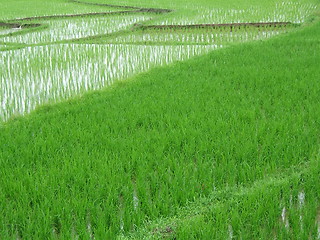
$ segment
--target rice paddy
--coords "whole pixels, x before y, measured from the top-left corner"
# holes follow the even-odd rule
[[[195,29],[187,30],[183,29],[174,30],[170,29],[158,30],[153,29],[149,30],[137,31],[133,33],[119,36],[112,38],[107,39],[106,42],[119,43],[159,44],[173,44],[188,45],[192,44],[209,45],[227,45],[233,43],[245,42],[249,41],[265,39],[275,36],[282,33],[288,32],[290,29],[290,27],[277,27],[266,29],[268,28],[256,28],[246,27],[245,30],[241,27],[235,27],[230,30],[222,29],[213,29],[207,26],[207,29]]]
[[[291,1],[193,1],[96,0],[74,1],[59,0],[47,1],[34,0],[26,1],[10,0],[1,4],[0,15],[0,165],[0,239],[320,239],[319,118],[320,36],[319,3],[313,0]]]
[[[307,16],[308,16],[318,8],[316,4],[309,4],[298,2],[282,1],[271,4],[270,8],[266,8],[261,6],[251,6],[248,8],[233,8],[231,9],[226,7],[216,8],[205,7],[199,6],[192,9],[193,14],[185,16],[187,12],[181,11],[181,13],[166,19],[162,19],[154,22],[161,25],[180,24],[190,24],[205,23],[209,24],[216,23],[230,23],[253,22],[282,22],[286,21],[294,23],[300,23],[304,22]]]
[[[106,34],[126,29],[129,26],[141,21],[145,21],[151,18],[143,16],[138,16],[134,15],[132,16],[103,17],[97,18],[84,18],[69,20],[64,19],[62,20],[45,21],[41,23],[48,25],[48,29],[42,31],[32,32],[20,35],[8,36],[1,39],[5,42],[12,42],[32,44],[41,43],[48,43],[71,39],[86,38],[84,37]]]
[[[29,47],[17,50],[6,51],[2,55],[0,65],[2,66],[0,78],[1,88],[0,92],[1,100],[0,119],[4,121],[15,115],[19,115],[30,112],[37,106],[79,95],[91,90],[101,89],[117,80],[125,79],[138,73],[146,71],[155,66],[160,66],[169,64],[175,61],[188,59],[190,57],[206,53],[219,47],[215,45],[201,46],[196,45],[182,46],[177,45],[169,46],[118,45],[102,45],[82,44],[80,45],[70,44],[68,45],[53,45],[34,47]],[[166,54],[170,51],[170,55]],[[18,73],[15,69],[19,69]],[[6,81],[10,78],[10,82]]]

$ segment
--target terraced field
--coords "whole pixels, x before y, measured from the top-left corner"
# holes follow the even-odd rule
[[[0,163],[2,167],[0,181],[0,239],[268,239],[320,239],[319,182],[319,118],[320,72],[318,66],[320,57],[319,4],[314,0],[257,2],[253,1],[191,1],[95,0],[77,1],[73,0],[27,1],[10,0],[2,3],[0,20]]]

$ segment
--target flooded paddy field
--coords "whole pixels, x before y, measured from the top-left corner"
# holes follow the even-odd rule
[[[17,50],[6,51],[1,53],[1,67],[0,82],[2,87],[0,91],[1,106],[0,113],[0,117],[3,121],[9,118],[13,115],[18,115],[28,113],[43,104],[60,101],[90,91],[104,88],[117,80],[125,79],[135,74],[149,70],[153,67],[166,65],[176,61],[185,60],[194,56],[201,55],[218,48],[216,45],[158,46],[129,45],[119,44],[100,45],[86,44],[70,44],[66,45],[52,45],[33,47],[28,47]],[[14,70],[19,68],[19,72]]]
[[[319,40],[320,36],[319,3],[313,0],[291,1],[200,1],[90,0],[17,1],[11,0],[2,4],[0,10],[0,130],[0,239],[320,239],[320,210],[319,91]]]
[[[145,21],[152,18],[151,17],[140,15],[124,16],[120,16],[116,17],[114,16],[94,17],[96,18],[88,17],[84,17],[76,19],[66,19],[47,20],[41,21],[41,24],[48,26],[41,31],[37,31],[23,34],[16,34],[12,36],[8,35],[0,40],[6,42],[24,43],[31,44],[44,43],[48,43],[60,41],[65,40],[82,38],[92,36],[112,33],[118,31],[123,30],[136,23],[141,21]],[[11,31],[15,31],[12,28]]]

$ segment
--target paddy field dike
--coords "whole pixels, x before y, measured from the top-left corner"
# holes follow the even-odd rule
[[[0,239],[320,239],[320,59],[320,25],[319,0],[224,1],[120,0],[9,0],[0,4]]]

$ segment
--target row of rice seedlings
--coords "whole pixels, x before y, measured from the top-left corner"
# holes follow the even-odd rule
[[[254,40],[259,40],[269,38],[286,32],[289,30],[286,28],[273,28],[260,28],[241,30],[243,29],[233,28],[229,31],[223,30],[196,30],[174,31],[176,30],[153,31],[141,32],[125,35],[121,35],[109,40],[110,42],[125,43],[163,43],[167,42],[176,43],[186,44],[190,43],[201,44],[224,44],[238,42],[244,42]]]
[[[288,1],[290,2],[285,2],[277,3],[275,8],[274,11],[274,18],[278,20],[279,21],[289,21],[293,23],[303,23],[306,19],[309,16],[318,9],[318,5],[316,4],[308,3],[292,2]]]
[[[1,40],[7,42],[13,42],[33,44],[39,43],[50,42],[87,37],[97,35],[112,33],[121,30],[125,29],[133,24],[141,21],[145,21],[151,18],[146,15],[130,15],[132,16],[124,15],[119,16],[90,17],[79,18],[73,19],[65,19],[45,21],[41,23],[48,25],[50,27],[42,31],[31,32],[24,34],[20,35],[8,36],[2,38]]]
[[[123,79],[137,73],[145,71],[155,66],[159,66],[179,60],[184,60],[196,55],[203,54],[218,47],[216,45],[202,46],[149,46],[127,45],[59,45],[53,46],[30,47],[18,50],[1,52],[0,64],[1,68],[0,77],[0,101],[1,105],[0,112],[0,119],[5,120],[16,114],[23,114],[29,112],[39,105],[46,103],[63,99],[83,93],[89,90],[100,89],[118,79]]]
[[[252,22],[279,22],[288,21],[294,23],[301,23],[305,21],[305,19],[317,9],[317,5],[309,3],[288,2],[276,3],[272,8],[267,8],[253,6],[249,8],[245,9],[215,8],[211,8],[198,7],[194,9],[190,9],[186,15],[186,10],[171,15],[167,18],[162,18],[158,20],[155,20],[155,24],[167,25],[176,24],[180,24],[184,25],[187,24],[210,23],[229,23]]]
[[[155,23],[163,25],[179,24],[184,25],[191,24],[206,23],[210,24],[211,23],[227,23],[250,22],[258,22],[257,14],[259,11],[259,9],[252,8],[244,10],[228,9],[217,8],[213,9],[203,8],[199,7],[191,11],[187,16],[183,10],[180,14],[179,12],[171,17],[164,19],[164,18],[155,22]]]

